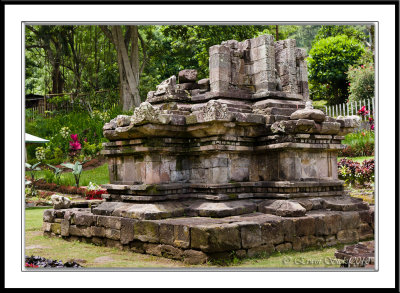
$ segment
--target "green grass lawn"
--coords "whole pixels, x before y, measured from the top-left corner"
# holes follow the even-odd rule
[[[89,170],[83,170],[80,179],[79,186],[87,186],[91,182],[98,184],[105,184],[109,183],[109,177],[108,164],[106,163],[99,167]],[[66,185],[75,186],[75,181],[74,176],[71,171],[62,173],[60,181],[61,185]],[[40,171],[36,171],[35,176],[37,179],[41,178],[45,178],[49,182],[52,175],[52,171],[48,170],[44,170]],[[30,176],[30,172],[26,172],[26,176]]]
[[[356,162],[362,163],[364,160],[368,160],[376,158],[373,156],[363,156],[361,157],[338,157],[337,160],[339,161],[344,158],[350,159]]]
[[[60,260],[64,262],[71,260],[79,261],[83,266],[92,268],[99,267],[128,268],[149,268],[153,267],[172,268],[221,268],[222,266],[216,263],[210,263],[203,265],[190,266],[178,261],[150,255],[140,254],[129,251],[125,251],[114,248],[102,247],[91,244],[73,241],[67,241],[60,238],[43,236],[41,229],[42,225],[43,208],[28,208],[25,213],[26,222],[25,229],[25,254]],[[343,245],[339,245],[335,247],[324,248],[299,252],[292,251],[283,253],[275,253],[269,257],[249,258],[241,260],[235,259],[222,267],[238,268],[339,268],[338,261],[334,256],[335,251],[343,247]]]

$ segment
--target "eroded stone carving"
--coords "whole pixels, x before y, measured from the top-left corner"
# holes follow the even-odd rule
[[[71,200],[66,197],[60,195],[56,195],[56,194],[51,196],[51,199],[54,209],[64,209],[69,208],[71,204]]]
[[[227,105],[214,100],[210,100],[203,108],[204,116],[204,121],[223,120],[228,120],[230,116],[227,110]]]
[[[147,102],[142,102],[139,107],[135,108],[133,115],[131,117],[131,122],[134,124],[138,124],[148,122],[158,123],[161,112],[160,110],[154,107],[149,103]]]
[[[155,96],[164,95],[171,95],[175,93],[176,80],[176,76],[174,75],[169,78],[165,80],[159,85],[158,85],[156,90],[154,93]]]

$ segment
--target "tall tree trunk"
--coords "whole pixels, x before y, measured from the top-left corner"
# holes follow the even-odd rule
[[[275,35],[276,33],[276,41],[279,41],[279,27],[280,26],[276,25],[275,30],[276,30]]]
[[[132,26],[128,27],[126,36],[124,38],[121,26],[112,26],[110,31],[106,26],[100,26],[102,30],[113,43],[117,52],[118,64],[120,76],[120,102],[124,111],[129,110],[140,105],[141,101],[139,91],[139,79],[140,75],[138,35],[138,30],[137,26]],[[131,56],[128,55],[129,44],[131,44]]]

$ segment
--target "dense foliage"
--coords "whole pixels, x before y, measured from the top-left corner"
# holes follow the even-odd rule
[[[72,155],[71,142],[72,140],[71,135],[76,135],[82,148],[71,157],[82,160],[86,157],[94,157],[102,147],[102,142],[108,141],[103,137],[102,130],[104,123],[122,113],[119,107],[114,107],[105,112],[95,111],[88,113],[83,111],[79,112],[60,113],[49,119],[39,116],[33,121],[26,120],[25,129],[26,132],[50,140],[43,148],[33,144],[27,146],[28,158],[29,162],[34,163],[40,160],[44,163],[55,165],[59,164],[65,161],[68,155]]]
[[[345,146],[345,148],[339,152],[339,156],[351,157],[368,156],[373,156],[375,148],[374,149],[375,143],[375,132],[372,130],[368,131],[361,131],[353,133],[347,134],[342,142]]]
[[[349,67],[347,74],[347,78],[349,82],[349,89],[348,87],[349,95],[349,101],[358,101],[362,100],[371,99],[375,97],[375,69],[373,57],[372,53],[368,48],[358,62],[359,63]]]
[[[342,158],[338,163],[338,172],[339,178],[343,180],[349,184],[357,184],[362,186],[366,184],[366,183],[370,183],[374,182],[374,177],[375,173],[374,172],[375,166],[374,159],[366,160],[361,163],[355,162],[350,159]]]
[[[342,103],[346,101],[348,94],[347,89],[348,85],[346,73],[351,65],[355,64],[359,60],[365,49],[362,43],[355,39],[344,35],[340,35],[338,36],[330,37],[321,39],[315,43],[309,53],[310,57],[308,58],[309,68],[309,81],[314,85],[323,85],[328,93],[329,94],[325,97],[330,99],[330,103],[333,104]]]

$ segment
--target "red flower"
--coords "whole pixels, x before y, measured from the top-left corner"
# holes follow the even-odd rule
[[[367,115],[369,113],[368,109],[367,111],[365,106],[364,106],[358,111],[358,115],[359,114],[363,116]]]

